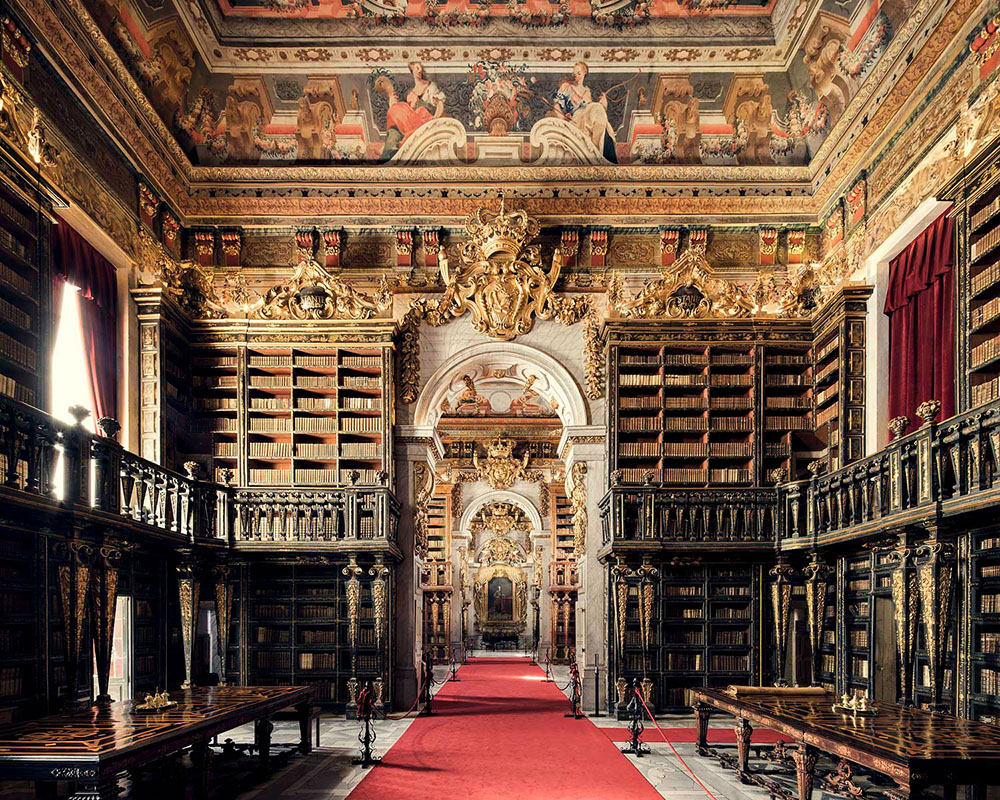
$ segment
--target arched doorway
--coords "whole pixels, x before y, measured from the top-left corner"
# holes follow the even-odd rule
[[[441,660],[450,657],[457,647],[504,646],[552,648],[555,661],[571,658],[573,643],[575,554],[565,465],[558,448],[566,427],[588,423],[588,407],[575,380],[557,360],[533,348],[513,343],[482,343],[467,348],[445,360],[429,378],[414,408],[415,427],[432,431],[441,448],[416,487],[419,523],[428,538],[420,582],[423,646]]]

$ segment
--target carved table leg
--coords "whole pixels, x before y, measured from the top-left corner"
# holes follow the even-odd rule
[[[195,796],[200,800],[204,800],[209,796],[211,772],[211,764],[213,753],[207,740],[193,744],[191,751],[191,758],[194,769],[195,787]]]
[[[749,760],[750,744],[753,728],[747,720],[742,718],[737,718],[734,730],[736,735],[738,754],[738,762],[737,766],[741,782],[748,783],[747,775],[749,771]]]
[[[792,754],[796,767],[799,800],[811,800],[813,790],[815,766],[817,759],[817,754],[815,749],[801,742]]]
[[[310,729],[311,713],[311,704],[307,702],[296,706],[298,717],[300,733],[300,749],[303,754],[309,754],[312,750],[312,741]]]
[[[266,717],[255,721],[255,743],[259,749],[259,759],[258,764],[259,768],[262,772],[266,772],[269,767],[269,763],[271,736],[274,727],[269,718]]]
[[[697,751],[699,755],[708,756],[707,745],[707,737],[711,715],[711,707],[706,705],[699,705],[695,708],[697,719]]]

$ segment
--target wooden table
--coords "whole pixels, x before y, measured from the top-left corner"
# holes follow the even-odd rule
[[[823,751],[841,762],[837,774],[824,780],[838,782],[841,794],[856,794],[858,788],[850,780],[852,763],[889,777],[897,786],[884,791],[891,800],[919,799],[930,785],[944,785],[946,799],[954,798],[957,785],[973,786],[976,796],[983,796],[986,785],[1000,785],[1000,727],[895,704],[880,704],[876,717],[854,717],[832,711],[834,695],[804,696],[759,695],[735,698],[720,689],[695,689],[693,694],[698,722],[698,753],[707,754],[707,734],[711,712],[716,709],[736,715],[737,767],[743,780],[750,777],[748,762],[753,723],[784,733],[798,744],[791,752],[796,768],[799,800],[809,800],[812,793],[817,753]]]
[[[244,687],[224,686],[184,690],[169,695],[179,705],[161,713],[134,712],[132,702],[95,705],[82,711],[53,715],[0,728],[0,780],[77,781],[79,800],[104,800],[118,797],[117,775],[189,746],[197,769],[197,785],[200,796],[207,794],[211,756],[208,745],[213,736],[253,721],[261,769],[268,767],[273,713],[294,706],[299,713],[302,752],[307,753],[312,749],[309,729],[312,687]]]

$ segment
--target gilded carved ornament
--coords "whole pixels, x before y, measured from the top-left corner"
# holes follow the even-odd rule
[[[434,491],[434,473],[426,462],[419,461],[414,463],[413,470],[414,500],[413,504],[414,512],[414,545],[416,553],[421,558],[426,556],[428,548],[429,503]]]
[[[781,283],[771,269],[760,270],[752,283],[744,284],[718,277],[701,250],[688,249],[679,259],[662,269],[660,277],[649,282],[634,296],[629,297],[620,277],[615,273],[609,281],[608,294],[609,307],[616,309],[619,317],[629,319],[740,319],[760,317],[779,318],[807,318],[814,314],[833,294],[833,289],[845,280],[848,270],[843,261],[831,259],[827,262],[799,265]]]
[[[586,536],[588,524],[587,497],[585,478],[587,471],[587,466],[585,462],[579,461],[574,463],[569,473],[570,483],[569,497],[572,516],[572,524],[574,536],[574,552],[578,559],[586,553]]]
[[[140,274],[140,282],[148,284],[160,284],[191,317],[205,319],[224,318],[226,313],[221,300],[216,293],[213,283],[213,273],[191,260],[177,261],[167,251],[144,227],[139,227],[136,251],[138,255],[137,264]]]
[[[452,267],[444,246],[439,247],[438,264],[444,291],[437,299],[419,298],[412,302],[401,323],[400,367],[403,403],[414,403],[419,393],[419,325],[424,322],[436,327],[470,313],[475,330],[498,340],[509,341],[532,330],[536,319],[554,319],[566,325],[578,323],[593,313],[591,300],[583,296],[561,297],[553,292],[563,265],[563,253],[557,247],[548,271],[542,266],[540,247],[530,243],[541,230],[538,222],[521,209],[507,214],[502,195],[499,213],[481,207],[466,220],[466,228],[470,238],[462,245],[457,266]],[[585,331],[585,342],[591,342],[596,325],[592,324]],[[588,376],[588,392],[597,392],[596,380],[592,386]]]
[[[273,287],[266,292],[259,305],[250,312],[251,317],[265,319],[325,320],[336,319],[367,320],[388,309],[392,303],[392,292],[387,280],[383,275],[373,295],[369,296],[338,279],[310,256],[300,261],[289,283]]]
[[[497,536],[506,536],[512,533],[527,533],[530,529],[530,524],[521,509],[513,503],[500,501],[496,501],[488,504],[482,508],[470,522],[469,527],[471,532],[477,536],[487,532]]]
[[[359,626],[361,591],[359,576],[364,572],[357,562],[357,557],[354,553],[348,555],[348,565],[342,568],[342,572],[348,579],[345,585],[345,590],[348,606],[348,621],[349,641],[352,649],[356,648]]]
[[[526,622],[527,602],[527,578],[523,569],[503,562],[481,567],[476,574],[473,592],[473,601],[479,630],[520,631]],[[492,622],[488,620],[488,589],[490,580],[496,577],[504,577],[510,580],[513,588],[512,607],[512,621]]]
[[[527,466],[530,456],[526,450],[521,458],[514,457],[513,450],[515,444],[514,440],[497,437],[487,446],[487,457],[479,459],[478,451],[473,453],[473,463],[480,479],[484,481],[492,488],[496,490],[507,490],[518,481],[527,477]]]

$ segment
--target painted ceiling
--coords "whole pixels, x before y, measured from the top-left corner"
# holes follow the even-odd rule
[[[133,0],[90,0],[92,13],[191,162],[208,166],[323,164],[426,166],[621,165],[808,165],[905,20],[911,0],[771,0],[766,4],[720,0],[510,0],[488,3],[465,0]]]

